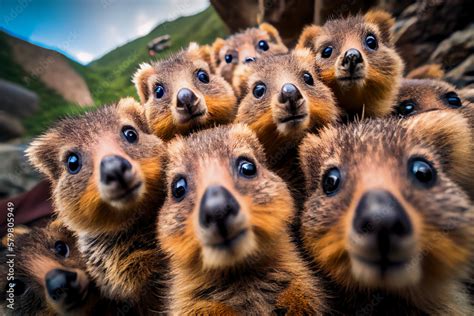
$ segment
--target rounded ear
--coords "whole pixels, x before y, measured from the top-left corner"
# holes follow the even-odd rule
[[[219,65],[221,61],[220,58],[220,52],[226,43],[226,41],[225,40],[221,38],[217,38],[211,46],[210,50],[211,56],[211,62],[214,68],[217,68]]]
[[[428,64],[416,68],[410,71],[406,76],[407,79],[437,79],[439,80],[443,78],[445,74],[440,64]]]
[[[272,42],[279,43],[283,43],[280,36],[278,31],[275,27],[268,23],[262,23],[259,25],[259,29],[266,32],[270,37],[270,39]]]
[[[295,48],[307,48],[314,52],[316,49],[315,45],[314,47],[315,40],[322,32],[322,28],[318,26],[314,25],[310,25],[310,26],[305,27],[299,37],[297,44]]]
[[[127,117],[131,117],[141,130],[148,134],[151,133],[149,126],[146,119],[144,107],[131,97],[126,97],[128,98],[123,98],[118,101],[117,106],[117,110],[119,115],[123,115]]]
[[[32,229],[24,225],[16,225],[14,229],[15,238],[16,237],[20,237],[18,236],[28,234],[30,233]],[[9,247],[8,242],[9,240],[8,235],[5,235],[1,240],[1,247],[3,248],[7,248]]]
[[[252,67],[246,64],[240,64],[235,68],[234,73],[232,77],[232,86],[237,97],[239,101],[246,95],[249,87],[248,86],[248,82],[249,78],[253,71],[252,72]]]
[[[54,181],[59,178],[60,174],[57,158],[57,146],[61,143],[61,139],[57,133],[54,129],[50,129],[49,131],[33,140],[25,152],[26,156],[33,167],[46,176],[47,176],[50,181]]]
[[[191,42],[186,51],[197,59],[200,59],[204,61],[208,64],[211,69],[212,72],[214,68],[212,64],[211,57],[211,48],[209,45],[205,45],[201,46],[195,42]]]
[[[382,40],[389,45],[393,45],[393,38],[391,29],[395,23],[395,19],[391,15],[391,14],[385,11],[381,10],[369,10],[364,16],[365,22],[370,23],[377,25],[382,36]]]
[[[148,80],[151,75],[155,72],[153,66],[148,63],[141,63],[138,69],[135,73],[132,80],[136,88],[136,90],[142,104],[146,102],[148,99],[150,92],[148,85]]]
[[[408,130],[412,130],[414,135],[430,146],[435,149],[449,177],[456,182],[462,187],[467,190],[471,198],[474,198],[474,164],[474,130],[472,124],[472,117],[466,117],[465,113],[458,110],[435,110],[421,113],[404,120],[402,123]]]

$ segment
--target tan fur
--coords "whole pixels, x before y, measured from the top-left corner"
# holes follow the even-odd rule
[[[168,152],[170,159],[167,175],[170,188],[177,177],[185,177],[189,190],[181,201],[176,201],[170,192],[158,220],[159,241],[169,255],[174,276],[172,281],[170,306],[172,314],[211,314],[238,315],[247,313],[270,314],[280,309],[294,315],[319,314],[325,309],[324,296],[317,281],[312,279],[290,241],[286,231],[292,215],[293,202],[284,182],[265,167],[265,156],[256,136],[244,125],[224,126],[193,134],[187,138],[178,138],[169,145]],[[211,248],[201,242],[198,214],[202,197],[207,188],[212,185],[224,186],[240,204],[240,213],[246,220],[247,232],[229,253]],[[236,173],[236,159],[243,156],[257,164],[258,175],[254,178],[244,178]]]
[[[473,241],[474,208],[472,202],[473,173],[472,168],[474,148],[471,128],[467,119],[454,110],[424,113],[405,120],[388,119],[382,120],[371,120],[323,129],[318,136],[308,135],[300,146],[300,156],[309,194],[302,216],[302,233],[304,246],[315,262],[334,283],[341,297],[349,296],[355,299],[339,301],[334,308],[343,313],[363,308],[373,296],[381,295],[385,298],[374,307],[381,312],[417,314],[424,313],[440,315],[447,314],[460,315],[473,313],[473,306],[468,300],[462,281],[468,279],[474,254]],[[355,262],[353,256],[357,249],[351,241],[351,233],[355,211],[363,194],[372,190],[384,190],[391,193],[404,210],[411,222],[415,244],[411,249],[410,262],[396,274],[387,274],[385,278],[368,277]],[[429,161],[437,171],[435,184],[430,188],[423,188],[414,183],[407,171],[407,162],[410,158],[422,156]],[[339,189],[334,196],[328,196],[320,189],[326,169],[336,167],[343,172]]]
[[[443,78],[445,74],[440,64],[428,64],[416,68],[410,71],[406,76],[407,79],[441,79]]]

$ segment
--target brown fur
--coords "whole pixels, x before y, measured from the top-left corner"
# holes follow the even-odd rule
[[[176,314],[223,315],[256,314],[266,315],[280,311],[286,311],[288,315],[308,315],[321,314],[325,307],[325,299],[317,281],[312,279],[289,239],[286,229],[291,220],[293,203],[287,187],[281,179],[265,167],[265,155],[255,135],[244,125],[223,126],[193,134],[187,138],[179,138],[169,145],[170,162],[167,177],[171,187],[178,177],[185,177],[189,190],[179,203],[169,192],[158,222],[159,239],[169,256],[174,274],[171,290],[171,313]],[[210,185],[224,186],[238,201],[247,231],[237,245],[227,250],[217,250],[201,241],[198,216],[203,194]],[[257,165],[257,175],[253,178],[245,178],[238,174],[237,165],[239,157],[244,157]]]
[[[474,143],[467,119],[455,111],[434,111],[415,116],[406,120],[388,119],[369,120],[344,126],[327,128],[321,131],[319,136],[309,135],[300,146],[300,155],[309,194],[302,217],[302,236],[305,249],[340,293],[334,307],[342,313],[362,311],[370,307],[370,314],[410,314],[463,315],[472,314],[474,308],[469,302],[462,281],[468,277],[474,255],[474,207],[472,202],[473,168]],[[372,190],[384,190],[391,193],[404,209],[413,227],[413,246],[408,247],[410,262],[405,266],[386,274],[376,274],[377,270],[354,259],[355,247],[351,241],[353,218],[362,196]],[[409,158],[422,156],[436,168],[436,182],[429,188],[419,186],[407,171]],[[333,167],[339,168],[341,175],[339,190],[333,195],[326,195],[322,189],[323,175]]]
[[[76,241],[71,232],[60,226],[51,225],[45,228],[36,228],[22,232],[15,230],[14,247],[14,281],[7,278],[8,264],[4,261],[0,267],[2,274],[0,285],[2,289],[1,295],[1,307],[2,315],[90,315],[94,310],[99,314],[105,312],[107,302],[99,297],[97,290],[85,272],[85,264],[76,246]],[[53,269],[59,269],[77,273],[78,279],[84,290],[84,296],[72,305],[68,305],[63,301],[54,301],[47,291],[45,281],[46,274]],[[25,290],[21,293],[17,292],[14,299],[14,310],[7,308],[6,291],[10,282],[16,282],[14,289],[18,289],[23,285]],[[55,245],[57,241],[62,241],[69,247],[69,251],[65,257],[55,252]],[[6,256],[5,260],[13,258]],[[100,310],[98,304],[104,307]]]
[[[441,79],[443,78],[445,74],[440,64],[428,64],[416,68],[410,71],[406,76],[407,79]]]
[[[346,18],[329,21],[323,26],[311,26],[304,29],[297,44],[297,48],[306,47],[311,49],[316,55],[316,61],[321,70],[321,78],[333,91],[340,107],[344,110],[350,119],[355,116],[362,117],[379,117],[388,115],[391,111],[393,102],[403,73],[403,62],[395,50],[391,30],[395,20],[387,13],[383,11],[370,11],[363,16],[359,15]],[[343,57],[346,51],[354,47],[361,53],[363,60],[362,66],[357,71],[356,76],[361,79],[344,80],[348,75],[342,66]],[[365,44],[365,38],[369,33],[375,36],[379,45],[376,50],[369,49]],[[326,59],[321,56],[322,51],[329,46],[333,46],[333,53]]]
[[[233,83],[234,72],[238,65],[241,65],[247,57],[252,57],[259,58],[270,55],[286,53],[289,51],[281,39],[278,32],[274,27],[267,23],[263,23],[257,28],[249,28],[239,33],[233,35],[225,40],[218,38],[212,46],[212,63],[216,73],[221,76],[230,83]],[[268,42],[269,48],[267,51],[263,51],[258,48],[258,43],[261,39]],[[227,64],[224,57],[228,54],[234,55],[231,63]]]
[[[60,220],[77,235],[80,250],[87,259],[87,269],[105,296],[111,299],[136,303],[146,291],[148,286],[153,287],[160,282],[159,274],[163,274],[163,261],[159,258],[155,239],[153,222],[149,218],[156,218],[156,213],[164,199],[162,170],[165,154],[165,145],[159,138],[150,134],[141,106],[132,99],[123,99],[117,104],[107,106],[75,118],[65,119],[32,142],[27,154],[34,166],[47,175],[52,184],[54,205]],[[100,165],[104,156],[118,155],[126,159],[132,166],[133,180],[139,187],[123,199],[115,199],[106,195],[100,177]],[[66,156],[72,151],[80,155],[83,166],[77,174],[70,174],[65,167]],[[134,127],[138,135],[138,142],[129,144],[123,135],[122,129],[126,126]]]
[[[185,135],[195,130],[208,128],[215,125],[229,123],[234,119],[236,112],[236,98],[230,85],[220,77],[211,73],[210,58],[210,48],[206,46],[200,47],[193,42],[187,49],[174,55],[168,59],[150,64],[142,64],[133,79],[141,102],[144,106],[147,120],[154,134],[165,140],[169,140],[177,134]],[[182,121],[177,109],[177,94],[181,88],[189,88],[199,99],[199,108],[204,114],[198,117]],[[206,71],[210,80],[207,84],[199,81],[196,77],[198,69]],[[165,95],[159,99],[155,97],[154,91],[159,83],[165,88]]]

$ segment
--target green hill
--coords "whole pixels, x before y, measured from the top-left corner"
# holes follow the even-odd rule
[[[218,36],[225,36],[229,31],[211,6],[205,10],[193,16],[181,17],[175,20],[160,24],[147,35],[136,39],[110,52],[86,66],[81,65],[72,60],[68,60],[70,64],[85,80],[93,97],[96,106],[113,102],[124,96],[136,96],[135,90],[131,82],[131,77],[140,63],[151,60],[147,50],[147,43],[158,36],[166,34],[171,35],[172,46],[152,59],[160,59],[188,45],[189,42],[194,41],[204,45],[210,43]],[[0,31],[0,78],[17,83],[37,93],[40,99],[40,110],[31,117],[24,119],[23,124],[27,131],[27,136],[33,136],[39,134],[52,124],[57,119],[66,115],[73,115],[83,112],[88,109],[66,101],[61,95],[49,88],[38,78],[29,75],[15,62],[7,40],[10,35]]]

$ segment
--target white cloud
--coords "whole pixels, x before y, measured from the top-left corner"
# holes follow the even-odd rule
[[[136,19],[135,28],[135,34],[133,35],[139,36],[143,36],[149,33],[157,23],[156,18],[154,19],[148,16],[143,12],[139,12],[137,15]]]
[[[95,56],[93,54],[86,52],[82,51],[79,51],[70,53],[79,61],[84,64],[86,64],[90,62],[94,59]]]

